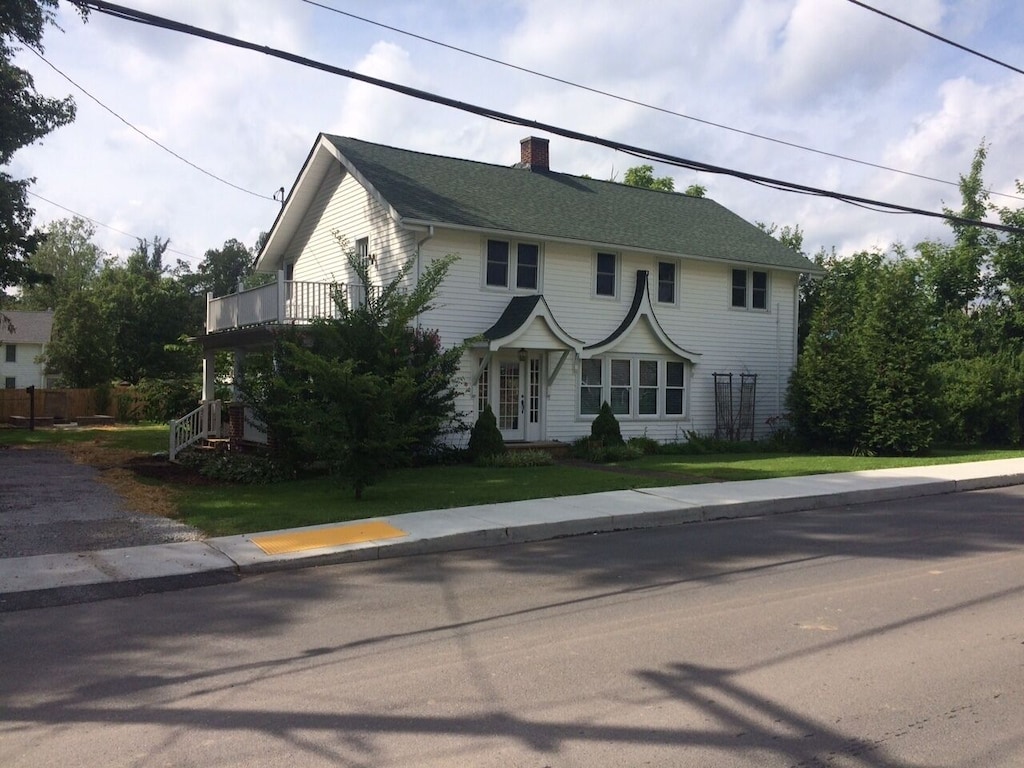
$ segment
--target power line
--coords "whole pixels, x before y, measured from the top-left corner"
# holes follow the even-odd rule
[[[944,37],[891,14],[887,13],[858,0],[848,0],[848,2],[898,23],[954,47],[1020,74],[1024,74],[1024,70]]]
[[[130,237],[140,242],[145,239],[119,229],[73,210],[30,190],[26,190],[28,194],[34,197],[80,218],[124,236]],[[198,257],[167,247],[166,252],[178,255],[194,261],[198,260]]]
[[[187,159],[149,135],[133,124],[102,102],[51,62],[39,51],[32,46],[22,41],[23,45],[57,73],[94,102],[125,125],[158,147],[194,169],[219,182],[247,194],[273,202],[274,198],[258,193],[235,184],[201,167]]]
[[[299,0],[309,5],[459,53],[561,84],[658,112],[749,137],[804,151],[893,173],[959,188],[959,183],[844,155],[761,134],[679,112],[531,69],[418,34],[312,0]],[[1019,200],[1024,199],[1016,195],[989,190],[989,194]]]
[[[918,215],[945,220],[950,222],[1024,235],[1024,229],[996,223],[976,220],[838,192],[701,162],[588,134],[464,102],[377,78],[277,49],[228,36],[101,0],[70,0],[73,4],[126,20],[195,36],[235,47],[260,53],[304,66],[362,82],[405,95],[497,121],[529,128],[623,152],[639,158],[697,171],[729,176],[782,190],[823,197],[854,204],[876,207],[879,211]]]

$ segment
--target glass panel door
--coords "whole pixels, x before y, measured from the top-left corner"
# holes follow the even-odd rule
[[[499,361],[497,422],[503,438],[507,441],[512,440],[524,440],[524,417],[525,405],[523,393],[521,363],[517,360],[505,360]]]

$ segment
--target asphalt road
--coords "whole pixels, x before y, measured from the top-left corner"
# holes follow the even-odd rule
[[[567,539],[531,545],[268,574],[229,585],[0,615],[0,765],[6,766],[518,766],[785,766],[805,768],[1020,767],[1024,755],[1024,488],[1013,488],[800,514]]]

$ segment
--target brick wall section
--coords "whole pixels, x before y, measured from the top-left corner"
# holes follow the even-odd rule
[[[229,439],[233,445],[240,443],[244,439],[245,431],[245,406],[241,404],[231,404],[228,406],[229,424]]]

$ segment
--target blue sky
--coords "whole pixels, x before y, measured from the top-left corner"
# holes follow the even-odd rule
[[[1024,76],[961,51],[842,0],[554,0],[429,2],[322,0],[322,4],[540,72],[692,117],[955,183],[983,138],[990,146],[985,178],[995,193],[1015,194],[1014,181],[1024,175]],[[266,197],[292,184],[319,130],[444,155],[505,164],[518,161],[519,140],[530,132],[251,53],[93,13],[83,25],[69,5],[61,7],[60,30],[50,29],[45,39],[45,58],[123,118],[206,171]],[[149,12],[472,103],[639,146],[759,174],[932,210],[960,204],[957,188],[787,147],[588,92],[475,58],[295,0],[122,0]],[[36,177],[36,194],[131,235],[170,237],[174,256],[196,265],[205,251],[235,237],[250,245],[273,221],[279,204],[220,183],[182,162],[133,131],[28,52],[19,57],[43,94],[76,96],[78,120],[15,156],[13,174]],[[921,217],[884,215],[832,201],[770,190],[740,180],[659,166],[655,173],[674,176],[677,190],[698,182],[718,201],[750,220],[802,226],[809,251],[834,247],[842,253],[948,236],[943,223]],[[1011,0],[871,0],[873,6],[1024,69],[1024,4]],[[602,178],[621,177],[635,157],[552,136],[552,169]],[[96,240],[114,256],[130,251],[134,239],[99,225]],[[70,213],[34,197],[39,225]],[[992,201],[1017,208],[1024,200],[996,195]]]

